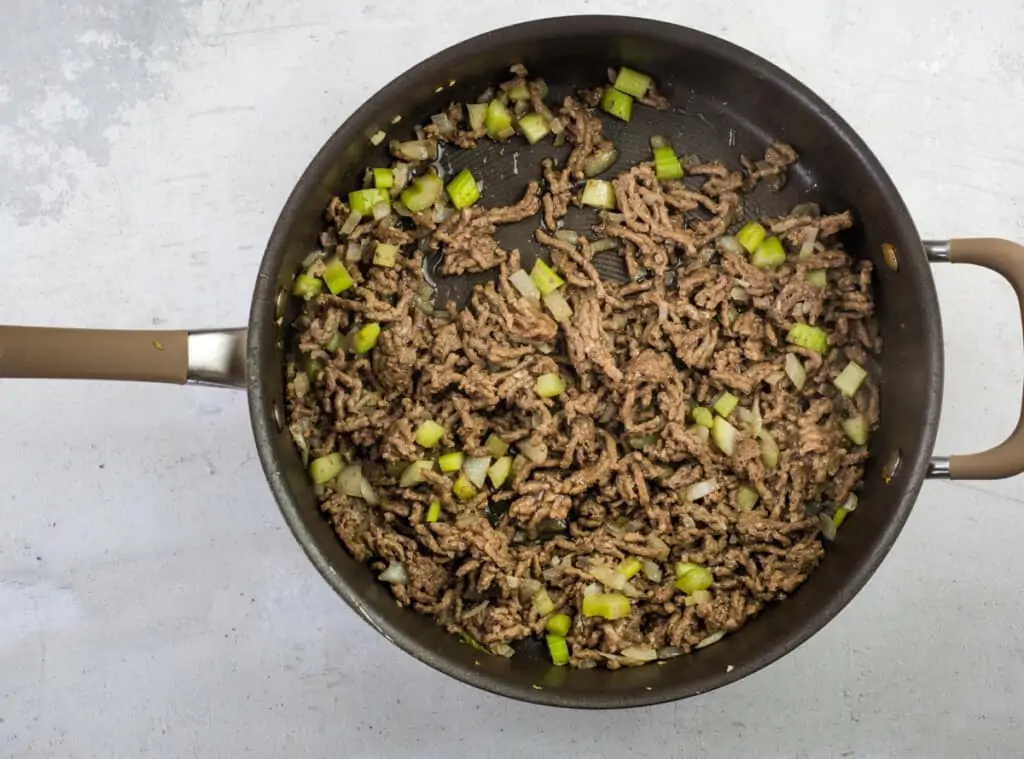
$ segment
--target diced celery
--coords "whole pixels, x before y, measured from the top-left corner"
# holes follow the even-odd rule
[[[394,174],[390,168],[373,168],[374,187],[378,189],[391,189],[394,185]]]
[[[489,453],[495,458],[499,458],[505,455],[509,449],[509,444],[496,434],[491,433],[485,442],[485,446]]]
[[[487,103],[474,103],[467,106],[470,127],[472,131],[477,132],[484,128],[488,107]]]
[[[777,468],[781,453],[777,443],[766,431],[762,430],[760,435],[761,443],[761,458],[763,463],[769,470],[773,470]]]
[[[663,181],[681,179],[684,174],[682,166],[672,147],[666,146],[653,149],[654,157],[656,178]]]
[[[340,453],[334,452],[314,459],[310,464],[309,472],[312,479],[315,484],[322,485],[332,480],[339,475],[342,470],[344,464]]]
[[[514,102],[530,100],[530,93],[526,84],[518,84],[508,89],[508,98]]]
[[[349,289],[354,285],[354,281],[342,261],[338,259],[333,259],[324,266],[323,279],[331,293],[336,295]]]
[[[676,562],[674,569],[676,579],[680,578],[691,570],[700,568],[700,565],[690,562]]]
[[[605,91],[601,99],[601,109],[613,116],[626,122],[630,122],[633,100],[631,96],[612,87],[608,87]]]
[[[643,565],[641,559],[634,557],[628,557],[622,561],[617,569],[618,572],[625,576],[627,580],[632,578],[641,570]]]
[[[350,192],[349,197],[349,205],[352,210],[364,216],[372,215],[374,206],[380,203],[386,203],[390,208],[390,196],[386,189],[371,188]]]
[[[558,373],[549,373],[539,376],[535,385],[535,390],[538,395],[543,398],[552,398],[561,395],[565,389],[565,383]]]
[[[652,77],[646,74],[624,66],[619,69],[615,80],[614,87],[619,91],[638,98],[642,97],[646,94],[650,87],[652,82]]]
[[[541,588],[532,596],[532,602],[534,607],[541,616],[546,616],[555,610],[555,605],[548,592],[545,588]]]
[[[443,189],[443,182],[436,173],[430,172],[414,179],[408,188],[401,193],[401,202],[411,211],[415,213],[423,211],[433,205],[441,196]]]
[[[724,418],[727,418],[734,411],[738,404],[738,398],[730,392],[727,391],[722,393],[716,401],[713,407],[714,411]]]
[[[586,183],[581,198],[581,203],[586,206],[604,209],[614,209],[617,203],[613,185],[607,180],[590,179]]]
[[[441,471],[447,473],[459,471],[462,467],[465,456],[463,452],[451,452],[438,457],[438,464]]]
[[[374,322],[363,326],[352,336],[351,346],[352,352],[356,354],[365,354],[376,346],[381,330],[380,324]]]
[[[373,264],[384,267],[394,267],[396,262],[399,248],[395,245],[383,243],[377,243],[374,250]]]
[[[569,663],[570,657],[568,646],[565,638],[557,635],[550,634],[546,636],[546,642],[552,662],[555,666],[563,666]]]
[[[714,579],[712,573],[707,569],[703,567],[697,567],[691,569],[677,579],[675,583],[675,588],[683,592],[689,594],[705,590],[713,584]]]
[[[477,490],[464,474],[460,474],[453,486],[452,490],[454,495],[460,500],[465,501],[472,499],[476,494]]]
[[[435,446],[442,439],[446,432],[445,428],[431,419],[427,419],[418,426],[415,432],[414,439],[421,447],[428,448]]]
[[[341,349],[344,343],[344,338],[341,334],[337,332],[333,334],[324,347],[326,351],[334,353]]]
[[[738,488],[736,499],[737,507],[742,511],[751,511],[759,499],[759,494],[755,489],[747,485],[743,485]]]
[[[793,326],[787,334],[787,341],[794,344],[814,351],[821,354],[825,354],[828,349],[828,340],[826,331],[815,326],[802,323],[798,323]]]
[[[510,456],[504,456],[497,459],[490,467],[486,473],[494,488],[500,488],[507,479],[511,471],[512,459]]]
[[[844,432],[851,441],[857,445],[866,445],[869,435],[869,426],[867,420],[861,414],[852,418],[843,421],[842,425]]]
[[[806,273],[806,281],[822,289],[826,288],[828,283],[827,277],[827,273],[825,269],[816,269],[810,270]]]
[[[765,239],[766,235],[766,229],[759,223],[755,221],[751,221],[744,225],[736,234],[736,239],[740,244],[748,253],[753,254]]]
[[[292,292],[295,295],[302,298],[307,301],[320,294],[323,289],[323,281],[317,278],[304,273],[300,273],[295,280]]]
[[[847,509],[840,507],[834,514],[832,518],[832,522],[837,529],[842,525],[846,518],[849,513]]]
[[[479,200],[480,194],[476,181],[469,169],[462,169],[446,187],[446,191],[455,207],[460,210],[471,206]]]
[[[761,269],[775,268],[785,263],[786,257],[786,253],[781,241],[778,237],[771,236],[764,239],[754,252],[751,261],[754,266]]]
[[[693,418],[697,425],[709,429],[713,428],[714,416],[710,410],[704,407],[696,406],[691,413]]]
[[[530,273],[530,277],[532,281],[542,295],[547,295],[565,284],[564,280],[549,266],[542,259],[537,258]]]
[[[424,482],[423,472],[432,469],[434,461],[426,460],[418,460],[411,463],[402,473],[400,477],[399,483],[401,487],[411,487],[420,484]]]
[[[550,133],[550,129],[547,121],[541,114],[531,113],[521,117],[519,120],[519,127],[524,136],[530,144],[535,144]]]
[[[867,372],[858,364],[851,360],[833,382],[834,386],[846,397],[853,397],[856,393],[867,376]]]
[[[512,124],[512,115],[507,108],[500,101],[495,99],[488,104],[485,120],[486,130],[489,136],[498,140],[504,140],[510,137],[515,133]]]
[[[425,518],[425,522],[430,523],[438,522],[441,510],[441,503],[439,499],[435,499],[430,502]]]
[[[563,613],[557,613],[550,616],[546,623],[546,630],[553,635],[566,636],[571,628],[572,621],[570,615]]]
[[[738,432],[730,423],[720,416],[714,418],[711,434],[712,439],[716,446],[725,454],[731,456],[735,449],[735,443]]]
[[[607,594],[599,593],[589,596],[585,596],[582,601],[582,612],[585,617],[600,617],[610,620],[620,619],[629,616],[631,609],[629,597],[619,593]]]

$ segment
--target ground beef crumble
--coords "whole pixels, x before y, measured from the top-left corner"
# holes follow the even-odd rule
[[[859,487],[868,452],[844,435],[843,421],[859,414],[873,427],[878,419],[877,353],[881,350],[871,287],[871,264],[846,255],[834,236],[855,222],[848,211],[827,216],[806,205],[781,218],[760,219],[788,248],[787,262],[775,269],[757,269],[728,233],[743,223],[741,197],[761,181],[780,187],[798,157],[792,146],[773,142],[760,160],[742,158],[738,170],[712,161],[687,166],[699,182],[659,181],[650,162],[629,168],[612,179],[619,208],[597,215],[591,236],[554,234],[571,205],[577,204],[588,158],[611,148],[590,95],[566,98],[555,112],[543,104],[546,89],[520,70],[511,84],[527,86],[532,110],[560,120],[572,151],[560,165],[547,159],[519,202],[503,209],[478,205],[439,217],[427,212],[362,222],[346,235],[341,232],[350,208],[338,197],[328,206],[323,255],[346,255],[357,285],[339,296],[322,293],[303,304],[287,374],[288,422],[293,435],[309,458],[337,452],[359,464],[372,495],[347,496],[336,483],[321,489],[321,505],[348,551],[378,573],[400,564],[405,576],[390,585],[397,600],[495,653],[509,655],[515,642],[543,634],[545,621],[533,601],[540,588],[573,620],[568,638],[573,666],[618,668],[638,664],[637,650],[676,655],[737,629],[768,605],[794,592],[823,558],[818,512],[830,513]],[[563,324],[516,289],[508,278],[521,267],[519,250],[504,250],[495,238],[497,226],[535,218],[537,242],[567,281],[563,293],[573,313]],[[450,450],[485,456],[490,433],[509,443],[515,466],[507,482],[461,501],[452,494],[454,476],[432,468],[416,488],[398,485],[407,464]],[[644,560],[643,570],[625,584],[632,613],[615,622],[581,614],[583,596],[601,588],[600,574],[629,556]],[[439,255],[442,276],[491,271],[494,280],[476,287],[464,308],[435,303],[422,275],[426,256]],[[740,431],[733,455],[725,455],[691,417],[694,406],[711,406],[724,390],[740,399],[729,420]],[[471,149],[484,133],[470,129],[461,104],[445,110],[451,131],[430,126],[422,136]],[[707,566],[715,580],[707,592],[689,598],[673,587],[677,561]],[[796,323],[814,324],[828,332],[830,347],[825,356],[787,343],[785,334]],[[622,256],[632,282],[602,280],[593,263],[594,245]],[[841,395],[832,382],[851,359],[870,371],[852,399]],[[377,346],[362,356],[345,349],[352,332],[371,321],[382,325]],[[415,428],[429,418],[446,428],[438,447],[426,451],[415,442]],[[539,376],[555,372],[567,383],[563,395],[542,399],[534,389]],[[376,241],[400,246],[395,267],[369,265]],[[799,358],[808,375],[799,391],[784,372],[787,352]],[[778,444],[778,463],[771,467],[763,452],[764,435]],[[760,496],[753,508],[742,509],[738,495],[747,486]],[[712,483],[711,491],[692,501],[686,494],[697,483]],[[441,504],[438,521],[425,520],[430,502]],[[811,271],[824,273],[825,288],[807,281]],[[649,105],[665,106],[662,95],[650,93]]]

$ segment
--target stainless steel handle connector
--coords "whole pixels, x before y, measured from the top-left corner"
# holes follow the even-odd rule
[[[193,384],[234,388],[246,388],[246,369],[247,329],[241,328],[228,330],[207,330],[188,333],[188,383]]]

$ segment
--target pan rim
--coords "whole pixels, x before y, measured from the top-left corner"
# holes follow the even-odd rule
[[[281,211],[260,266],[250,314],[247,359],[250,416],[259,458],[271,489],[288,526],[319,573],[351,608],[398,648],[441,673],[485,691],[538,705],[594,709],[631,708],[670,702],[699,695],[737,681],[764,668],[796,649],[836,617],[866,584],[890,550],[908,518],[925,479],[937,435],[943,385],[943,358],[938,296],[923,253],[919,262],[908,262],[909,275],[917,274],[917,296],[923,313],[936,315],[926,327],[923,370],[927,373],[926,424],[920,432],[922,443],[915,458],[902,461],[903,492],[873,551],[865,556],[832,599],[796,626],[788,637],[729,670],[632,693],[564,693],[554,689],[535,689],[453,661],[368,610],[358,594],[318,548],[302,518],[275,456],[273,439],[279,435],[272,407],[279,388],[260,373],[266,352],[275,350],[273,343],[258,338],[265,330],[273,334],[279,272],[277,264],[286,249],[290,224],[321,177],[333,163],[338,144],[350,139],[358,122],[376,112],[424,68],[460,60],[480,42],[508,44],[554,34],[564,35],[567,28],[585,35],[632,35],[658,39],[729,59],[791,93],[815,113],[833,137],[859,156],[875,181],[872,191],[881,192],[892,207],[899,239],[921,241],[907,207],[876,156],[845,120],[804,84],[765,59],[730,42],[701,31],[662,21],[629,16],[592,15],[552,17],[498,28],[457,43],[425,59],[386,85],[356,110],[336,130],[305,169]]]

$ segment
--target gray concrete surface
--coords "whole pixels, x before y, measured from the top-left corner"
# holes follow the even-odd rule
[[[742,683],[685,703],[623,713],[556,712],[508,702],[450,681],[395,650],[349,612],[313,571],[284,526],[254,456],[243,395],[211,390],[74,383],[2,381],[0,402],[0,756],[19,757],[516,757],[1010,757],[1024,754],[1024,617],[1021,606],[1024,481],[927,484],[903,537],[867,588],[836,621],[796,653]],[[437,49],[497,25],[553,13],[549,2],[468,3],[456,13],[437,13],[432,4],[265,0],[2,0],[0,24],[0,322],[120,327],[237,325],[245,320],[253,273],[275,216],[301,169],[337,123],[388,79]],[[1024,237],[1024,5],[1018,0],[820,3],[610,0],[571,0],[566,11],[631,13],[671,20],[719,34],[769,57],[817,90],[857,128],[888,167],[925,234]],[[986,271],[937,269],[948,357],[940,452],[968,451],[992,443],[1012,429],[1021,392],[1020,321],[1008,286]]]

